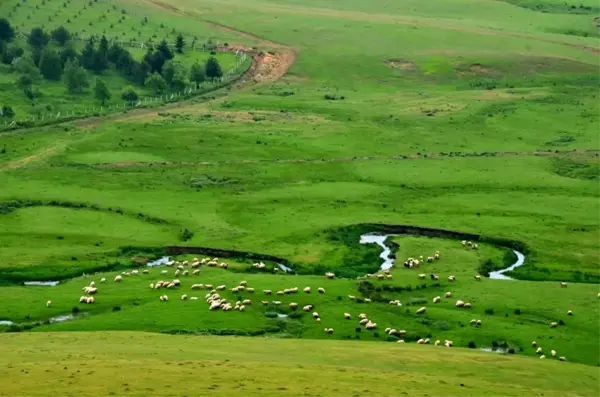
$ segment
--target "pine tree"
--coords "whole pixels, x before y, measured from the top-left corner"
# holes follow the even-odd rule
[[[86,42],[86,44],[82,52],[81,57],[81,63],[84,68],[89,70],[93,68],[94,64],[95,50],[95,43],[93,38],[90,38],[90,40]]]
[[[8,42],[12,40],[13,39],[15,35],[14,30],[7,19],[4,18],[0,18],[0,40]]]
[[[31,47],[39,49],[44,47],[49,41],[49,37],[47,33],[44,32],[42,28],[37,27],[32,29],[28,39],[28,43]]]
[[[95,51],[93,59],[93,69],[96,73],[100,73],[107,69],[109,65],[108,60],[108,53],[109,49],[108,46],[108,42],[105,36],[102,36],[97,50]]]
[[[207,77],[213,79],[222,77],[223,75],[222,69],[217,59],[213,57],[210,57],[207,62],[206,65],[206,70],[205,72]]]
[[[175,45],[177,53],[181,54],[183,53],[183,49],[185,45],[184,39],[182,35],[183,34],[179,34],[176,39],[176,43]]]
[[[106,85],[104,81],[99,78],[96,78],[96,81],[94,91],[94,95],[96,99],[100,101],[102,105],[104,105],[106,101],[110,99],[111,98],[111,94]]]
[[[64,73],[64,80],[68,90],[71,93],[80,93],[89,86],[89,84],[85,70],[80,66],[78,61],[79,60],[76,59],[67,61],[65,66]]]

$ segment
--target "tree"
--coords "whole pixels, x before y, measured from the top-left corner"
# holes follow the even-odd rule
[[[37,27],[32,29],[28,39],[28,44],[35,49],[40,49],[44,47],[49,41],[49,37],[47,33],[41,28]]]
[[[105,36],[102,36],[97,50],[94,54],[93,61],[93,68],[92,68],[95,72],[100,73],[107,69],[109,65],[108,62],[108,53],[109,49],[108,46],[108,42]]]
[[[140,84],[145,84],[146,79],[150,76],[151,72],[151,66],[146,62],[140,62],[142,63],[135,62],[132,66],[132,70],[131,79],[136,82]]]
[[[81,64],[84,68],[89,70],[93,69],[94,62],[95,48],[95,43],[93,38],[90,38],[90,40],[86,42],[86,44],[81,54]]]
[[[12,63],[13,67],[18,74],[22,75],[26,75],[30,77],[33,82],[37,81],[41,78],[39,70],[35,65],[30,57],[26,56],[20,56],[22,57],[15,58]]]
[[[164,61],[171,60],[174,56],[172,52],[169,48],[167,42],[164,40],[162,40],[157,49],[157,52],[161,54]]]
[[[81,93],[85,88],[89,87],[89,84],[85,70],[80,66],[78,60],[74,59],[66,62],[64,72],[64,78],[65,84],[67,88],[70,93]]]
[[[11,106],[5,105],[4,104],[0,110],[0,117],[11,118],[13,118],[15,114],[15,113]]]
[[[134,88],[130,85],[130,86],[125,87],[121,94],[121,98],[126,101],[130,101],[131,102],[136,101],[140,98]]]
[[[72,41],[68,41],[65,45],[63,49],[61,50],[60,55],[61,62],[64,69],[64,66],[68,60],[72,60],[78,58],[79,53],[78,55],[75,45]]]
[[[176,39],[176,43],[175,45],[177,53],[181,54],[183,53],[183,49],[185,45],[184,39],[182,35],[183,34],[179,34]]]
[[[9,65],[17,58],[21,57],[23,55],[24,51],[21,47],[15,46],[9,46],[4,52],[2,55],[2,63]]]
[[[25,90],[30,89],[33,83],[33,79],[29,75],[25,74],[21,74],[17,79],[17,84],[21,89],[25,91]]]
[[[71,35],[69,31],[65,28],[61,26],[51,32],[51,36],[53,40],[54,40],[62,46],[64,46],[70,39],[71,41]]]
[[[217,59],[211,56],[208,60],[206,64],[206,71],[205,69],[206,76],[212,79],[219,78],[223,76],[223,73],[220,65]]]
[[[190,70],[190,80],[196,83],[196,88],[198,88],[199,84],[205,81],[206,80],[205,65],[204,65],[197,62],[192,65],[192,66]]]
[[[44,49],[42,58],[40,62],[40,71],[44,78],[57,81],[61,79],[62,71],[63,71],[62,66],[63,67],[61,59],[57,52],[48,48]]]
[[[165,62],[162,69],[162,73],[161,74],[169,86],[172,84],[174,76],[175,76],[177,70],[177,65],[171,60]]]
[[[8,42],[12,40],[13,39],[15,35],[14,30],[11,26],[8,20],[4,18],[0,18],[0,40]]]
[[[157,94],[161,94],[166,90],[167,86],[167,84],[163,77],[159,74],[155,72],[155,73],[151,74],[145,81],[145,85],[151,89]]]
[[[116,42],[111,45],[111,46],[108,51],[108,59],[110,63],[116,64],[121,56],[127,51],[117,43]]]
[[[104,105],[106,101],[110,99],[111,98],[111,94],[106,85],[104,81],[99,78],[96,78],[96,81],[94,91],[94,95],[96,99],[100,101],[102,105]]]

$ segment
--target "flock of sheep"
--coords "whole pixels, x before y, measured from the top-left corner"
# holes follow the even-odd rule
[[[237,300],[234,304],[229,302],[227,298],[223,297],[219,292],[227,290],[226,285],[218,285],[194,283],[190,286],[192,290],[204,289],[209,291],[204,297],[210,311],[220,310],[225,311],[245,311],[246,307],[252,305],[252,299]],[[218,258],[206,258],[199,260],[195,257],[192,262],[185,261],[181,262],[171,261],[165,265],[170,266],[176,266],[175,277],[187,276],[191,273],[185,267],[189,265],[192,270],[192,275],[198,275],[200,271],[200,265],[228,269],[228,264],[223,262],[219,263]],[[82,287],[84,294],[79,299],[79,303],[91,304],[95,302],[94,295],[99,291],[93,280],[89,285]],[[160,280],[149,284],[150,289],[168,289],[173,290],[182,286],[181,282],[178,278],[170,280]],[[281,296],[297,294],[301,290],[297,287],[274,291],[267,289],[262,290],[263,294],[269,296],[274,295]],[[360,313],[358,317],[358,324],[368,330],[373,330],[377,329],[377,323],[367,317],[367,313]],[[230,292],[235,293],[246,292],[250,294],[255,293],[255,289],[247,285],[247,281],[241,280],[238,285],[228,288]],[[398,330],[389,327],[385,329],[385,334],[398,336],[398,343],[404,343],[405,330]],[[322,319],[318,312],[313,311],[314,305],[303,305],[302,310],[306,312],[312,312],[312,317],[317,323],[321,323]],[[139,270],[132,270],[115,276],[114,283],[120,283],[125,277],[139,275]],[[405,267],[413,268],[422,265],[423,255],[418,259],[410,258],[404,263]],[[365,277],[375,277],[380,280],[393,278],[389,270],[385,270],[377,275],[369,274]],[[472,308],[472,303],[457,299],[454,305],[458,308]],[[265,306],[270,305],[279,306],[283,304],[280,300],[262,300],[261,304]],[[534,340],[532,344],[540,358],[545,359],[542,349]],[[440,252],[436,251],[434,255],[426,258],[428,263],[440,259]],[[469,241],[463,241],[462,246],[477,250],[477,245]],[[189,296],[183,293],[179,300],[198,300],[198,296]],[[479,319],[472,319],[469,324],[480,327],[483,322]],[[263,262],[253,264],[253,268],[262,269],[268,268]],[[431,339],[417,339],[416,344],[431,344]],[[300,305],[296,302],[290,302],[288,305],[291,310],[296,310]],[[168,294],[159,295],[159,300],[163,302],[169,302]],[[416,314],[420,315],[427,311],[427,307],[423,306],[416,310]],[[303,294],[312,294],[312,288],[308,286],[302,289]],[[441,302],[442,296],[436,296],[432,298],[433,305]],[[388,304],[396,306],[403,306],[399,300],[391,300]],[[336,277],[334,273],[326,272],[325,277],[332,280]],[[326,326],[323,331],[328,334],[334,333],[334,329]],[[350,321],[353,316],[349,313],[343,313],[343,318]],[[443,344],[447,347],[453,347],[453,341],[445,340]],[[327,291],[322,287],[318,287],[317,292],[324,295]],[[453,293],[449,291],[444,294],[444,298],[451,298]],[[456,279],[455,275],[449,275],[448,280],[453,283]],[[430,274],[431,280],[438,280],[439,276],[435,274]],[[553,321],[549,327],[556,328],[559,324]],[[481,281],[481,275],[475,275],[474,280]],[[440,340],[436,340],[433,344],[437,346],[442,344]],[[150,273],[150,269],[144,269],[141,273],[146,274]],[[418,274],[419,279],[427,278],[425,274]],[[349,295],[348,300],[356,300],[355,296]],[[551,350],[552,357],[556,357],[556,350]],[[560,287],[567,287],[567,283],[561,282]],[[364,303],[370,303],[371,299],[365,298]],[[559,360],[566,361],[565,356],[560,356]],[[162,270],[160,274],[167,274],[168,270]],[[50,307],[52,302],[48,300],[46,305]],[[102,278],[99,283],[105,283],[106,279]],[[573,312],[569,310],[567,315],[572,316]]]

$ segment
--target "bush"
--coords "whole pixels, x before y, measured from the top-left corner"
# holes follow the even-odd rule
[[[559,322],[559,325],[563,326],[561,325],[565,325],[565,324],[563,320],[559,320],[558,324]]]
[[[493,348],[497,348],[498,346],[498,342],[496,341],[492,341],[492,346]]]
[[[72,308],[72,313],[77,313],[81,310],[76,306]]]
[[[468,347],[474,349],[472,348],[476,348],[476,345],[474,341],[469,341],[468,343]]]
[[[133,102],[131,101],[136,101],[140,98],[134,88],[131,85],[124,88],[121,94],[121,98],[126,101]]]
[[[265,317],[270,318],[276,318],[278,317],[278,313],[276,312],[265,312]]]
[[[373,335],[375,338],[379,338],[379,333],[378,332],[374,332]]]
[[[515,354],[515,348],[512,347],[508,349],[508,354]]]
[[[121,307],[119,306],[114,306],[112,310],[114,311],[112,312],[116,312],[121,310]]]
[[[494,309],[492,308],[486,308],[484,311],[485,314],[489,315],[493,315],[494,313]]]
[[[514,310],[514,312],[516,315],[520,315],[521,313],[520,309],[518,308]]]
[[[362,330],[362,328],[360,327],[356,327],[355,330],[355,332],[360,333]]]

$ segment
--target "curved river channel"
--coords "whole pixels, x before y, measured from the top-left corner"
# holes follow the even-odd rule
[[[391,251],[389,247],[385,244],[386,238],[396,236],[392,234],[385,235],[368,233],[360,236],[360,244],[367,244],[371,243],[379,245],[382,249],[380,256],[383,262],[380,268],[382,270],[390,269],[394,264],[394,259],[390,257]],[[507,268],[489,273],[489,279],[506,280],[516,280],[504,274],[505,273],[511,271],[524,264],[525,256],[520,251],[513,250],[513,251],[517,257],[517,261]]]

